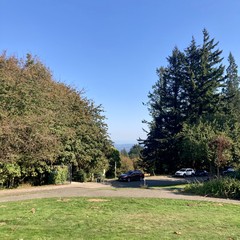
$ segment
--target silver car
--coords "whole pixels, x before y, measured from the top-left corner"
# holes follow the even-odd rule
[[[175,176],[182,177],[192,176],[196,173],[195,172],[192,168],[183,168],[179,170],[175,173]]]

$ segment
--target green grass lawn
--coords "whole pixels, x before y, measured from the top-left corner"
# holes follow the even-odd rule
[[[91,239],[158,239],[219,239],[231,240],[240,239],[240,205],[225,204],[206,202],[179,200],[136,198],[79,198],[59,199],[53,198],[51,199],[42,199],[17,202],[0,203],[0,239],[28,240],[41,239]]]

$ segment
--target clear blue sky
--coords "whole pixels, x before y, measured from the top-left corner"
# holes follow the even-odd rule
[[[238,65],[240,65],[240,0],[101,0],[0,0],[0,51],[7,50],[8,55],[15,55],[20,58],[24,57],[28,52],[38,56],[41,61],[51,69],[55,79],[70,85],[78,89],[85,89],[85,96],[95,101],[96,105],[103,104],[111,138],[116,143],[135,143],[139,137],[146,137],[142,129],[147,127],[141,121],[149,118],[147,108],[141,104],[147,101],[147,95],[153,84],[157,81],[156,68],[166,65],[166,57],[171,54],[172,49],[177,46],[182,50],[188,46],[193,35],[199,44],[202,40],[202,30],[206,27],[212,37],[219,41],[219,48],[224,50],[225,64],[229,52],[232,52]]]

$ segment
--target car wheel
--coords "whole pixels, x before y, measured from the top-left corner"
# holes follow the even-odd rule
[[[131,180],[132,179],[128,178],[127,181],[130,182]]]
[[[186,174],[184,174],[183,176],[185,179],[186,175]]]

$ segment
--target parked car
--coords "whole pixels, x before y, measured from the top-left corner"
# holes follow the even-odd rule
[[[209,173],[205,170],[199,170],[195,171],[195,176],[201,177],[205,176],[209,176]]]
[[[119,181],[128,181],[126,182],[135,181],[139,181],[144,179],[144,174],[139,170],[131,170],[125,173],[120,175],[118,178]]]
[[[175,176],[182,177],[192,176],[196,173],[195,172],[192,168],[183,168],[179,170],[175,173]]]
[[[235,169],[232,167],[227,167],[222,173],[223,176],[235,177],[236,173]]]
[[[224,175],[230,173],[235,172],[234,168],[230,167],[226,168],[222,173]]]

